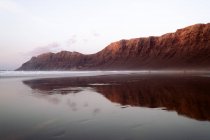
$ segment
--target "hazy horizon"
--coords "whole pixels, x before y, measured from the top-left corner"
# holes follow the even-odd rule
[[[39,54],[47,52],[57,52],[62,50],[73,51],[77,51],[86,54],[94,53],[102,49],[112,42],[124,39],[151,36],[158,36],[169,32],[173,32],[180,28],[199,23],[206,23],[210,22],[210,8],[210,2],[202,0],[201,1],[189,0],[183,1],[179,0],[173,1],[159,0],[161,1],[147,0],[149,1],[141,0],[121,0],[110,1],[112,0],[102,1],[91,0],[83,1],[73,1],[63,0],[59,1],[53,0],[38,0],[34,1],[14,0],[0,0],[0,17],[3,19],[0,26],[1,31],[0,34],[0,70],[5,69],[11,70],[19,67],[22,63]]]

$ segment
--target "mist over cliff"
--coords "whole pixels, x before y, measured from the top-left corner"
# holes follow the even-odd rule
[[[210,69],[210,23],[206,24],[198,24],[187,27],[182,29],[178,29],[175,33],[169,33],[158,37],[154,36],[138,38],[127,40],[122,40],[112,43],[99,52],[94,54],[88,55],[83,54],[75,52],[62,51],[58,53],[48,53],[42,54],[36,57],[33,57],[16,70],[130,70],[153,69]]]

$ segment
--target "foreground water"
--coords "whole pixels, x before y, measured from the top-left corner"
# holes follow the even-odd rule
[[[181,73],[171,74],[152,74],[149,72],[132,72],[128,71],[120,72],[104,72],[98,71],[92,72],[46,72],[42,73],[34,72],[18,72],[4,72],[0,73],[0,139],[5,140],[23,140],[27,139],[34,140],[62,139],[85,140],[136,140],[140,139],[147,140],[167,139],[174,140],[180,139],[201,140],[210,140],[210,77],[203,75],[188,75]]]

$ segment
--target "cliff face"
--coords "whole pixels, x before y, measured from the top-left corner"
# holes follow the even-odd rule
[[[61,52],[54,54],[56,53],[47,53],[40,55],[36,57],[32,57],[31,60],[23,64],[18,70],[57,70],[72,69],[76,69],[81,68],[78,66],[83,64],[85,59],[85,55],[75,52],[61,51]]]
[[[22,65],[18,70],[65,70],[78,69],[85,70],[90,69],[92,70],[103,69],[109,70],[126,69],[175,69],[173,68],[193,69],[210,68],[210,23],[206,24],[198,24],[187,27],[182,29],[178,29],[175,33],[170,33],[157,37],[139,38],[127,40],[121,40],[117,42],[112,43],[105,48],[101,51],[95,54],[90,55],[86,55],[75,52],[62,52],[54,54],[53,53],[49,53],[34,57],[30,60]]]

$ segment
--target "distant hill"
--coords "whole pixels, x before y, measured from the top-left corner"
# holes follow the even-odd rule
[[[198,24],[187,27],[182,29],[178,29],[175,33],[170,33],[157,37],[153,36],[141,38],[137,38],[128,40],[122,40],[112,43],[99,52],[94,54],[88,55],[83,54],[76,52],[72,52],[64,51],[57,53],[48,53],[42,54],[36,57],[33,57],[16,70],[129,70],[152,69],[210,69],[210,23],[206,24]]]

